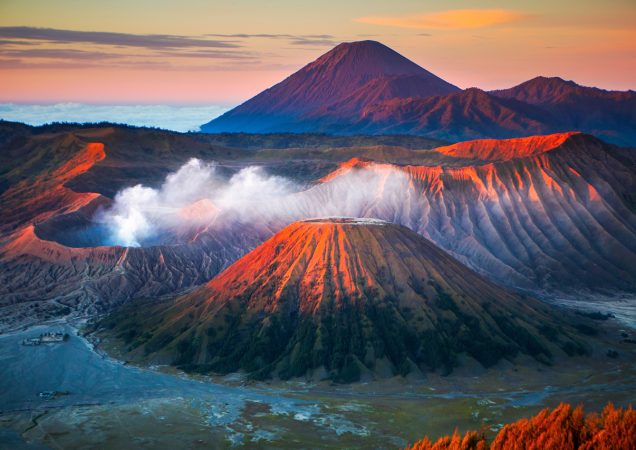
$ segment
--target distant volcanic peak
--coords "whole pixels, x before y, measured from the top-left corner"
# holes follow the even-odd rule
[[[436,148],[437,151],[446,155],[458,158],[473,159],[488,161],[504,161],[519,158],[529,157],[544,153],[557,148],[574,135],[582,134],[578,132],[568,132],[548,135],[534,136],[521,138],[501,139],[481,139],[461,142],[447,146]]]
[[[588,98],[626,100],[633,97],[633,91],[611,91],[598,88],[580,85],[573,81],[569,80],[565,80],[559,77],[551,77],[539,76],[511,88],[491,91],[490,93],[501,98],[512,98],[532,104],[539,105],[548,105],[562,102],[567,100],[574,101],[584,98]]]
[[[510,98],[514,98],[532,103],[542,103],[552,101],[557,97],[575,90],[578,88],[591,89],[583,87],[572,81],[565,80],[559,77],[552,77],[538,76],[511,88],[490,91],[491,93],[499,97]]]
[[[283,131],[303,131],[319,129],[322,122],[338,120],[358,114],[362,108],[371,103],[396,97],[401,98],[407,96],[426,97],[460,91],[457,87],[434,75],[393,50],[375,41],[361,41],[341,44],[282,81],[221,116],[202,126],[202,131],[213,132],[235,131],[254,132]]]
[[[372,75],[423,75],[431,73],[421,67],[390,48],[376,41],[369,40],[344,43],[340,44],[305,67],[307,71],[325,67],[331,71],[347,71],[349,75],[367,75],[370,79]]]
[[[529,80],[520,84],[519,87],[524,85],[528,86],[532,85],[539,86],[550,86],[555,87],[559,86],[580,87],[585,87],[578,84],[572,80],[566,80],[560,77],[556,76],[537,76]]]

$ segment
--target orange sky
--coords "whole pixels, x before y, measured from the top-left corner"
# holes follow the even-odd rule
[[[81,1],[63,0],[0,0],[0,103],[13,102],[43,103],[70,102],[128,104],[237,104],[280,80],[340,42],[365,39],[379,40],[436,74],[461,87],[477,86],[486,89],[509,87],[537,75],[557,76],[609,89],[636,89],[636,4],[633,0],[491,1],[469,1],[422,2],[418,0],[385,1],[324,1],[311,4],[290,0],[221,2],[198,0]]]

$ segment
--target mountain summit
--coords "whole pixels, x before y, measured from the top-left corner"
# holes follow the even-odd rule
[[[553,317],[560,317],[550,307],[530,298],[522,298],[489,282],[408,228],[374,219],[309,219],[291,224],[225,270],[206,285],[167,304],[127,310],[111,319],[115,335],[130,336],[128,344],[131,354],[171,363],[186,370],[221,372],[245,371],[258,378],[273,376],[284,379],[302,376],[348,382],[371,377],[386,377],[438,370],[449,372],[463,354],[487,367],[521,353],[546,363],[558,354],[584,351],[568,334],[568,327]]]
[[[360,41],[340,44],[273,87],[266,90],[244,103],[201,127],[204,132],[250,132],[301,131],[312,128],[316,117],[322,115],[321,111],[335,109],[341,112],[356,113],[369,104],[393,98],[422,97],[447,94],[460,89],[434,75],[388,47],[376,41]],[[307,119],[311,124],[302,126]]]

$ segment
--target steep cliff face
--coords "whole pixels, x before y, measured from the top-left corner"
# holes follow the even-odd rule
[[[71,133],[57,136],[53,139],[40,138],[33,139],[19,155],[14,155],[18,162],[14,167],[8,163],[2,176],[9,187],[0,193],[0,234],[5,234],[31,221],[39,222],[58,214],[76,211],[96,199],[100,195],[93,193],[76,193],[64,185],[84,173],[105,158],[104,145],[100,142],[92,142],[79,139]],[[2,154],[8,160],[10,149]]]
[[[172,363],[191,370],[225,372],[244,370],[258,377],[277,376],[287,378],[307,375],[344,381],[354,381],[363,376],[390,376],[439,369],[448,372],[456,365],[459,354],[466,354],[488,367],[505,358],[512,358],[521,353],[546,363],[555,354],[584,352],[583,348],[557,319],[549,307],[535,300],[511,294],[484,279],[408,228],[374,219],[315,219],[291,224],[235,263],[198,290],[148,311],[144,308],[129,308],[107,320],[105,326],[128,341],[132,354],[169,359]]]
[[[397,166],[354,161],[326,178],[331,182],[314,188],[315,196],[325,196],[330,186],[354,171],[370,171],[378,175],[374,184],[375,199],[364,207],[364,215],[395,221],[415,230],[480,272],[509,286],[558,289],[577,288],[617,289],[636,290],[636,218],[633,193],[636,189],[635,159],[632,152],[615,149],[588,135],[568,134],[539,138],[467,142],[438,149],[445,154],[461,158],[462,166]],[[383,189],[383,182],[398,173],[406,174],[409,180],[398,200],[393,189]]]
[[[520,101],[540,108],[551,118],[551,122],[562,129],[579,130],[589,133],[619,145],[636,146],[636,92],[632,90],[626,91],[610,91],[593,87],[582,86],[572,81],[567,81],[557,77],[543,77],[539,76],[511,88],[493,91],[489,93],[500,98]]]

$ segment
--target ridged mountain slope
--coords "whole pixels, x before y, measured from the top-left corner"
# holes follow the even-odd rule
[[[276,376],[283,378],[306,376],[352,382],[363,376],[388,376],[440,369],[448,373],[457,363],[459,355],[466,354],[488,367],[503,359],[525,354],[547,363],[555,354],[584,352],[583,347],[568,334],[568,327],[554,318],[558,316],[545,304],[509,293],[484,279],[419,235],[405,227],[371,219],[314,219],[291,224],[236,262],[204,286],[170,304],[152,308],[132,307],[108,320],[105,326],[128,339],[132,355],[143,355],[170,362],[188,370],[221,372],[246,371],[258,378]]]

